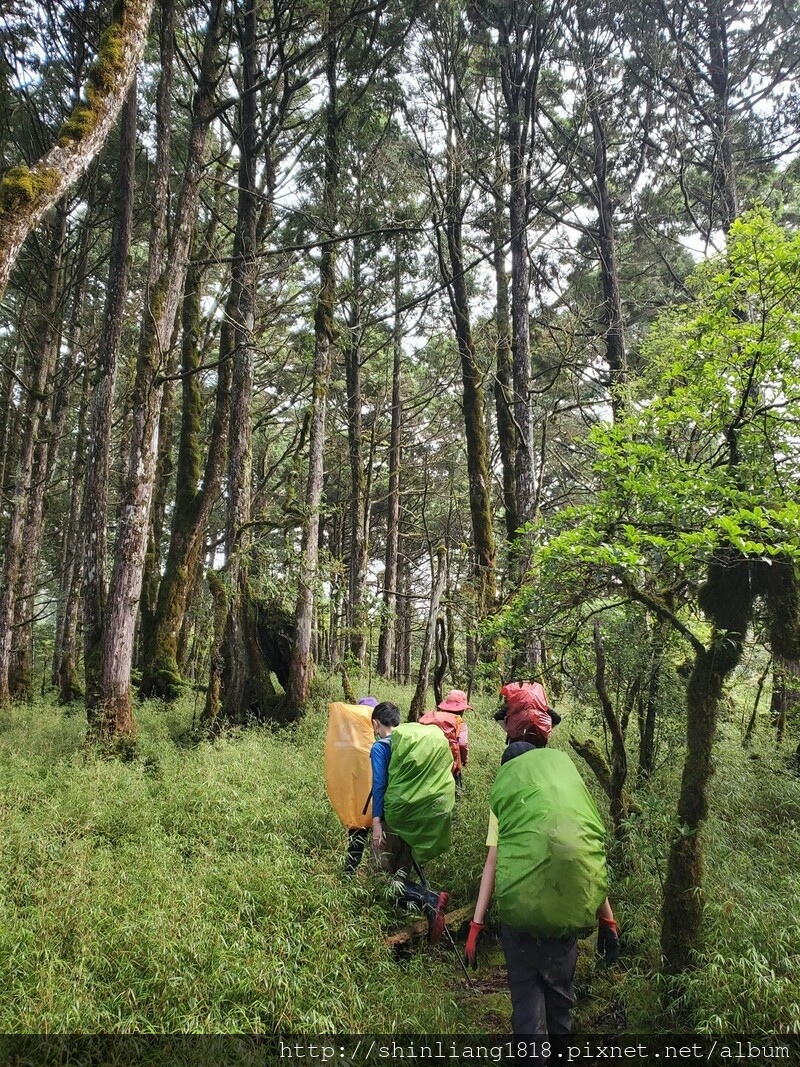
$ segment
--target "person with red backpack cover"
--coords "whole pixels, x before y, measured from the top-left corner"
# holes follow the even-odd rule
[[[547,695],[542,684],[538,682],[514,681],[504,685],[500,690],[503,703],[494,716],[495,720],[503,723],[509,743],[520,741],[528,741],[537,745],[541,735],[549,736],[550,729],[561,722],[561,717],[549,704]]]
[[[452,772],[457,785],[461,786],[462,776],[462,768],[467,764],[469,755],[468,726],[461,713],[472,708],[468,702],[466,692],[453,688],[437,706],[435,711],[425,713],[418,721],[423,725],[430,724],[438,726],[445,734],[453,754],[453,765]]]

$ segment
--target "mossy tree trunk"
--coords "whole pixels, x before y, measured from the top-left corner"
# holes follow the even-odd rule
[[[224,326],[221,333],[214,418],[209,434],[209,446],[203,463],[204,413],[206,402],[198,372],[202,355],[199,346],[201,270],[193,261],[187,274],[182,313],[182,353],[181,370],[182,408],[174,506],[165,570],[159,586],[157,603],[151,626],[142,632],[143,659],[142,696],[158,696],[171,701],[182,691],[182,680],[178,657],[179,637],[187,606],[190,588],[204,546],[205,530],[211,510],[219,492],[227,449],[233,334],[229,325]]]
[[[121,111],[145,47],[154,0],[127,0],[115,6],[111,24],[101,37],[97,58],[90,71],[85,88],[85,101],[78,105],[60,131],[58,142],[33,167],[13,166],[0,181],[0,298],[4,292],[16,258],[27,236],[87,168],[104,144]]]
[[[155,626],[162,572],[166,515],[169,506],[172,480],[175,473],[173,439],[176,399],[175,374],[177,367],[175,356],[171,351],[168,366],[164,368],[164,382],[157,434],[158,449],[151,506],[140,603],[137,648],[134,658],[140,670],[146,667],[145,649],[149,644]]]
[[[701,595],[701,606],[714,627],[711,639],[706,647],[694,640],[695,655],[693,668],[687,687],[687,744],[678,805],[678,833],[671,845],[663,892],[661,948],[666,973],[678,973],[692,966],[701,935],[703,912],[703,853],[701,829],[708,810],[708,787],[712,772],[712,753],[719,703],[725,682],[740,661],[747,629],[751,618],[754,595],[750,579],[750,565],[734,550],[722,550],[709,568],[708,578]]]
[[[773,660],[772,676],[773,680],[770,707],[770,716],[776,732],[776,741],[780,745],[784,737],[786,726],[800,703],[800,662],[796,659],[787,659],[780,655],[776,655]]]

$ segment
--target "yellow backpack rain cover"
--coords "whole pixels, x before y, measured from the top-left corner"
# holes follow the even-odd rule
[[[372,780],[370,750],[374,740],[371,716],[373,708],[366,705],[351,705],[339,702],[329,704],[329,719],[324,751],[324,761],[327,791],[332,807],[347,829],[367,828],[372,824],[371,800],[364,814],[364,807],[371,790]]]

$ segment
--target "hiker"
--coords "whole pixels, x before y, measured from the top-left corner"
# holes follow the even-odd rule
[[[372,843],[374,859],[382,869],[394,876],[397,895],[401,900],[419,906],[428,919],[428,942],[434,945],[441,939],[445,922],[445,910],[450,894],[433,890],[410,880],[405,874],[415,865],[424,881],[421,870],[415,862],[414,842],[405,839],[395,832],[387,821],[384,808],[390,784],[390,765],[393,754],[392,735],[400,725],[400,710],[392,703],[387,701],[378,704],[372,711],[372,723],[376,739],[370,752],[372,771]],[[424,817],[431,825],[424,855],[433,855],[449,846],[449,822],[446,843],[434,840],[439,836],[439,829],[433,825],[437,818],[437,813],[428,811]],[[404,739],[425,728],[410,722],[402,727]],[[443,736],[436,730],[437,743],[443,746],[446,742]]]
[[[436,711],[425,713],[418,721],[423,724],[432,724],[438,726],[443,732],[449,743],[453,757],[452,771],[457,787],[462,785],[462,768],[467,764],[469,753],[468,728],[462,712],[472,709],[464,691],[453,688],[437,706]]]
[[[512,1001],[512,1030],[515,1035],[565,1035],[572,1032],[577,939],[590,934],[598,920],[597,951],[610,966],[619,954],[619,936],[607,895],[607,877],[604,846],[605,829],[589,792],[567,753],[546,748],[553,724],[546,700],[533,693],[531,683],[514,683],[502,694],[508,699],[503,720],[509,741],[491,791],[486,860],[465,950],[466,962],[476,968],[478,943],[493,893],[497,896],[501,938]]]
[[[327,792],[332,806],[348,833],[348,844],[344,867],[346,874],[354,875],[370,838],[371,816],[364,801],[369,791],[371,779],[370,750],[374,741],[371,713],[378,700],[372,697],[364,697],[357,705],[340,702],[330,703],[328,709],[328,729],[325,743],[324,760]]]
[[[360,827],[348,828],[348,847],[345,862],[345,871],[349,874],[354,874],[360,863],[370,837],[369,827]],[[356,705],[372,708],[378,705],[378,700],[372,696],[367,696],[359,699]]]

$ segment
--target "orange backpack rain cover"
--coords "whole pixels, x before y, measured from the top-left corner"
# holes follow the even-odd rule
[[[370,801],[365,814],[364,807],[372,787],[372,775],[369,753],[374,740],[371,716],[373,708],[366,705],[351,705],[339,702],[329,704],[329,719],[324,751],[324,761],[327,791],[332,807],[347,829],[369,828],[372,818]]]

